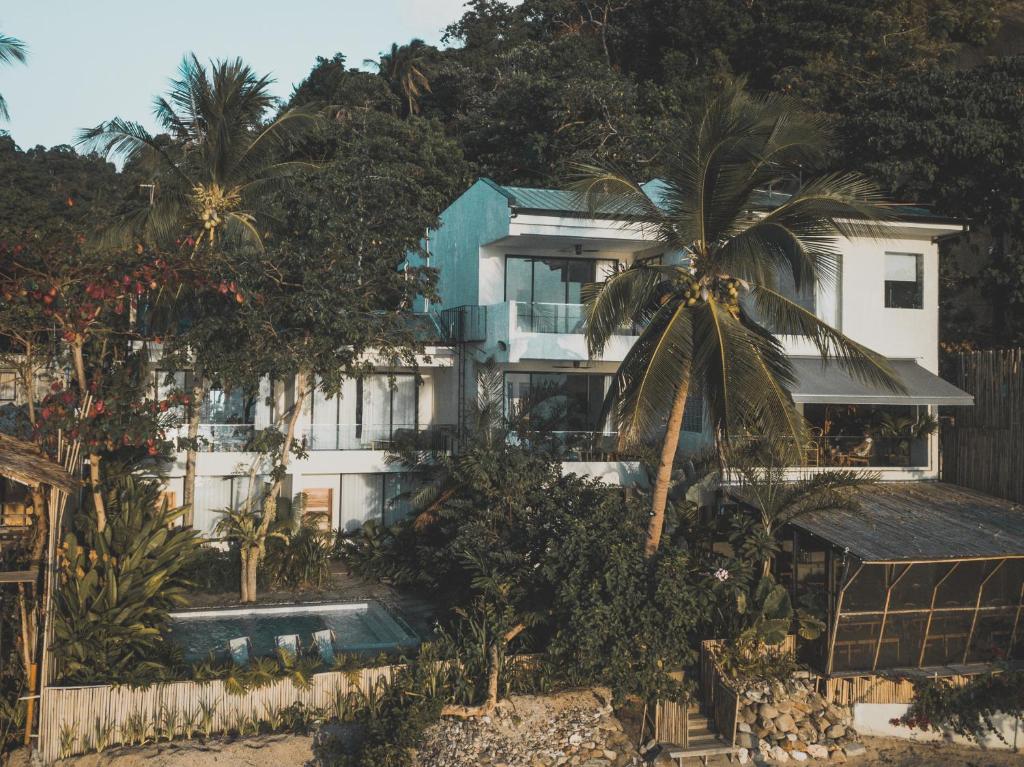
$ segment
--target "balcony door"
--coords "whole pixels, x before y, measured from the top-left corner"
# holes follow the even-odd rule
[[[614,270],[616,261],[612,259],[596,259],[516,256],[506,256],[505,300],[522,303],[517,312],[519,330],[527,332],[581,332],[582,314],[580,307],[584,285],[605,279]]]

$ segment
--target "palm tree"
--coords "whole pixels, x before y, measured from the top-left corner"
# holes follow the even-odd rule
[[[129,214],[115,235],[133,235],[160,244],[173,239],[193,240],[195,252],[205,248],[206,255],[222,252],[225,241],[262,249],[261,231],[268,216],[263,206],[276,184],[309,164],[281,159],[285,149],[314,125],[319,116],[307,106],[286,109],[267,121],[278,100],[270,93],[271,77],[258,75],[240,59],[212,62],[208,70],[194,54],[185,57],[167,95],[155,98],[154,116],[167,138],[151,136],[141,124],[117,118],[81,132],[78,143],[151,172],[153,184],[149,203]],[[196,445],[200,421],[200,405],[207,391],[202,361],[196,358],[193,379],[184,488],[185,522],[191,525],[195,492]]]
[[[25,63],[27,56],[27,47],[23,42],[15,38],[0,34],[0,65],[8,65],[16,62]],[[1,94],[0,97],[0,119],[9,120],[9,115],[6,102]]]
[[[405,100],[405,116],[420,113],[419,100],[425,92],[432,92],[429,79],[427,57],[431,49],[423,40],[418,38],[405,45],[392,44],[390,52],[381,55],[379,61],[365,60],[363,64],[377,67],[380,76],[385,77],[392,89]]]
[[[621,364],[607,401],[624,442],[637,444],[664,430],[652,499],[652,513],[645,541],[645,554],[654,555],[660,543],[667,498],[688,393],[696,387],[704,398],[720,449],[740,430],[793,436],[797,445],[805,426],[789,395],[795,374],[775,333],[809,337],[823,357],[831,357],[860,380],[898,390],[900,386],[884,358],[851,340],[782,293],[779,276],[786,273],[798,289],[835,281],[839,267],[838,236],[875,236],[885,211],[873,185],[854,173],[837,173],[808,180],[770,211],[757,204],[764,191],[791,181],[802,166],[820,159],[828,143],[820,119],[798,112],[788,100],[778,97],[751,97],[735,82],[707,100],[678,145],[668,149],[662,180],[643,186],[614,169],[583,165],[577,189],[595,215],[617,214],[655,234],[668,250],[683,254],[679,265],[637,263],[587,291],[585,331],[591,355],[599,355],[614,332],[630,322],[645,328]]]
[[[843,510],[858,511],[857,491],[876,483],[879,477],[876,473],[845,469],[827,471],[795,479],[786,477],[786,470],[790,462],[791,452],[785,444],[770,440],[765,443],[752,445],[730,452],[730,467],[735,470],[737,481],[730,491],[757,511],[761,527],[759,540],[751,541],[750,548],[759,550],[755,558],[762,561],[762,576],[768,576],[777,546],[776,536],[784,526],[810,513]]]

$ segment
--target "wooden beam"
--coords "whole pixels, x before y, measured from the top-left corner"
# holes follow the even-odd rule
[[[952,565],[946,573],[935,585],[932,592],[924,637],[922,643],[918,661],[918,666],[923,666],[925,654],[935,610],[935,605],[937,597],[937,592],[946,579],[950,577],[959,566],[959,562]]]
[[[1006,559],[1000,561],[986,577],[982,581],[980,585],[977,597],[970,631],[966,643],[962,662],[966,665],[975,632],[979,612],[983,595],[984,589],[988,582],[1001,568],[1005,564]]]
[[[862,562],[858,568],[850,578],[840,587],[837,599],[831,635],[829,641],[829,646],[826,664],[826,671],[828,675],[832,673],[834,651],[840,618],[842,605],[847,588],[848,588],[864,568],[864,564]]]
[[[883,641],[888,617],[892,591],[896,586],[913,566],[913,564],[907,564],[904,570],[896,577],[891,582],[887,588],[886,593],[886,597],[879,632],[878,640],[876,644],[875,652],[871,670],[875,672],[879,660],[881,648]],[[893,565],[893,574],[895,574],[895,569],[896,565]]]
[[[13,571],[0,571],[0,584],[11,583],[35,583],[38,573],[36,569]]]

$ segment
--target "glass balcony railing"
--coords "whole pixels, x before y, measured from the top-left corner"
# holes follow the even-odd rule
[[[509,439],[516,444],[528,445],[532,444],[541,449],[553,450],[563,461],[598,462],[635,460],[635,454],[623,449],[620,444],[618,434],[613,432],[577,431],[546,431],[538,434],[511,434]]]
[[[513,302],[516,316],[515,329],[520,332],[558,334],[582,334],[585,329],[585,306],[581,304]],[[619,335],[639,335],[639,327],[631,325],[620,329]]]
[[[204,423],[199,426],[198,439],[200,452],[243,452],[250,448],[255,434],[255,424],[234,424]]]
[[[422,450],[450,450],[456,430],[454,426],[444,425],[388,424],[346,424],[326,423],[309,425],[302,429],[298,438],[307,450],[317,451],[328,450],[388,450],[399,446]]]

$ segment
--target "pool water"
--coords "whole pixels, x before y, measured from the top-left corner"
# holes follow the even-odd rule
[[[379,602],[368,602],[322,605],[267,607],[180,612],[171,614],[171,637],[182,647],[186,661],[204,660],[211,652],[217,657],[226,657],[229,640],[240,637],[250,637],[255,655],[272,655],[275,650],[274,637],[280,635],[297,634],[304,650],[312,645],[312,634],[323,629],[333,629],[335,636],[335,650],[340,653],[372,653],[416,646],[420,639],[401,619],[391,614]]]

